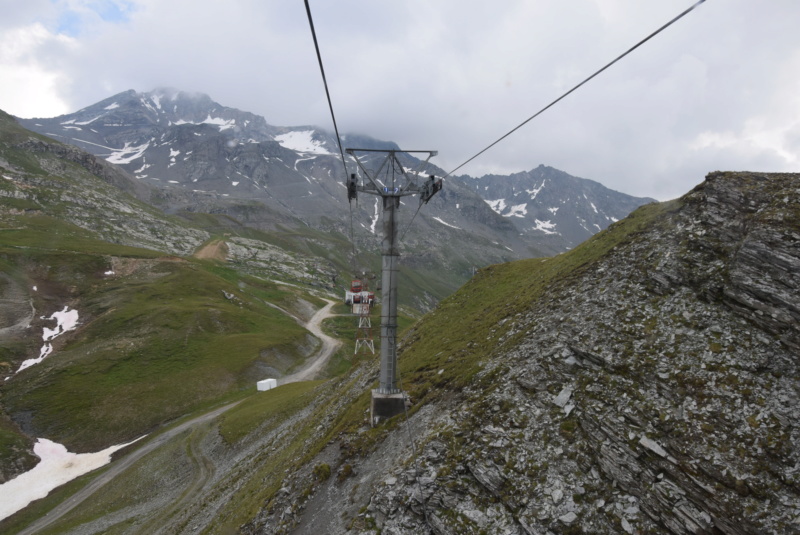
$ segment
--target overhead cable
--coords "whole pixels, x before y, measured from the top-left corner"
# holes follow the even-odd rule
[[[339,133],[334,111],[322,60],[311,12],[308,0],[305,0],[305,4],[307,15],[317,57],[332,120],[339,150],[344,170],[345,181],[348,176],[346,162]],[[350,239],[352,246],[352,266],[354,277],[357,270],[357,251],[354,238],[353,223],[353,214],[352,203],[350,203]]]
[[[309,23],[318,60],[320,70],[323,81],[329,107],[339,149],[345,171],[345,178],[347,175],[347,171],[344,154],[332,104],[331,98],[321,56],[312,16],[308,0],[305,0],[305,5]]]
[[[706,0],[698,0],[695,4],[690,7],[646,37],[612,61],[581,82],[552,102],[489,145],[454,169],[447,173],[443,178],[447,177],[473,160],[503,140],[523,126],[553,106],[566,97],[591,80],[626,56],[649,40],[686,15]]]

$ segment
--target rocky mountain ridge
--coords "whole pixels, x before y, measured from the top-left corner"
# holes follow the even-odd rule
[[[74,113],[50,119],[19,119],[26,128],[80,147],[124,168],[139,180],[174,193],[166,209],[197,211],[191,193],[215,197],[212,210],[240,217],[235,199],[257,200],[273,212],[329,229],[331,222],[344,233],[347,229],[349,215],[337,142],[331,133],[311,126],[277,127],[268,124],[263,117],[220,105],[207,96],[163,88],[144,93],[126,91]],[[546,173],[549,180],[540,199],[511,200],[522,191],[543,189],[542,169],[509,177],[487,176],[477,180],[466,176],[447,178],[447,198],[434,198],[429,208],[420,213],[421,228],[410,229],[410,249],[416,248],[432,232],[471,249],[456,229],[486,239],[485,248],[494,248],[478,265],[509,259],[563,252],[651,199],[639,199],[609,190],[596,183],[551,170]],[[375,198],[366,197],[356,204],[354,213],[365,241],[374,241]],[[349,134],[342,137],[346,147],[399,149],[394,143],[375,140],[366,136]],[[360,173],[353,159],[348,157],[349,172]],[[445,174],[433,163],[425,173]],[[377,156],[368,159],[368,166],[378,166]],[[419,161],[407,156],[409,169]],[[207,197],[201,209],[209,210]],[[588,206],[594,206],[594,215],[587,212]],[[249,224],[264,224],[256,219]]]
[[[643,204],[643,200],[615,192],[594,181],[574,177],[554,168],[541,165],[531,171],[513,174],[508,176],[487,175],[464,182],[472,183],[475,189],[497,213],[514,221],[522,234],[543,239],[547,237],[563,243],[566,248],[573,248],[612,223],[618,221]]]

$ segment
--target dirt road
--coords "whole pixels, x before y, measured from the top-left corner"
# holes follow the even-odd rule
[[[210,259],[219,260],[224,262],[227,258],[228,250],[227,244],[221,240],[216,240],[206,245],[196,252],[194,256],[201,259]]]
[[[125,456],[113,462],[107,471],[95,479],[88,485],[57,506],[28,527],[18,533],[21,535],[32,535],[39,532],[52,523],[59,519],[124,471],[141,458],[181,433],[191,427],[211,420],[222,414],[240,402],[236,402],[221,407],[203,415],[183,423],[165,432],[153,440],[132,451]]]
[[[314,378],[323,368],[331,356],[341,344],[341,342],[323,333],[321,329],[321,324],[323,320],[331,316],[330,310],[334,306],[335,302],[325,299],[328,304],[316,312],[309,321],[305,324],[305,328],[322,341],[322,346],[318,354],[311,364],[305,368],[295,373],[278,380],[278,385],[288,384],[289,383],[310,380]]]
[[[236,406],[239,402],[225,405],[166,431],[151,441],[146,443],[122,457],[112,462],[109,469],[86,486],[19,533],[19,535],[33,535],[58,520],[127,469],[144,456],[171,440],[187,429],[210,421]],[[324,319],[331,316],[330,310],[335,303],[326,299],[328,304],[315,313],[305,326],[311,333],[322,341],[322,346],[311,364],[298,372],[280,379],[278,385],[313,379],[325,365],[341,342],[324,334],[321,330],[321,324]],[[201,470],[208,467],[201,466]]]

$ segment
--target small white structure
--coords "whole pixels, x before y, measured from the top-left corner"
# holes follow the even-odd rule
[[[375,293],[368,291],[358,291],[360,292],[345,291],[345,304],[349,305],[354,304],[364,304],[373,305],[375,300]]]
[[[352,304],[352,313],[356,315],[364,315],[368,316],[370,312],[370,305],[364,303],[360,304]]]
[[[266,391],[276,387],[277,385],[277,380],[273,378],[270,378],[257,382],[257,391]]]

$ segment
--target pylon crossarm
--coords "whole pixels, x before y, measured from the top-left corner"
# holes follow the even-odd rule
[[[365,149],[353,149],[349,148],[344,151],[354,158],[358,167],[371,183],[372,189],[368,186],[359,186],[357,191],[362,191],[368,193],[378,193],[381,189],[381,185],[377,182],[377,178],[383,170],[383,169],[388,162],[389,158],[385,158],[380,167],[375,173],[375,177],[373,177],[369,170],[364,165],[355,153],[355,151],[367,150]]]
[[[421,191],[420,187],[416,182],[420,172],[429,162],[430,158],[436,155],[438,151],[419,151],[371,149],[362,149],[348,148],[344,151],[354,158],[359,168],[369,181],[369,184],[357,187],[357,191],[384,196],[404,196],[417,194]],[[407,181],[403,186],[381,184],[378,179],[389,161],[396,163],[402,175]],[[372,172],[368,170],[357,156],[356,152],[379,152],[387,155],[377,171]],[[416,169],[410,175],[397,157],[396,153],[422,153],[427,154],[426,160],[420,162]]]
[[[413,172],[414,176],[418,178],[423,169],[425,169],[429,163],[429,161],[432,157],[437,155],[439,153],[436,151],[419,151],[422,152],[428,152],[428,157],[424,161],[420,161],[417,167]],[[408,150],[403,152],[409,152]]]

